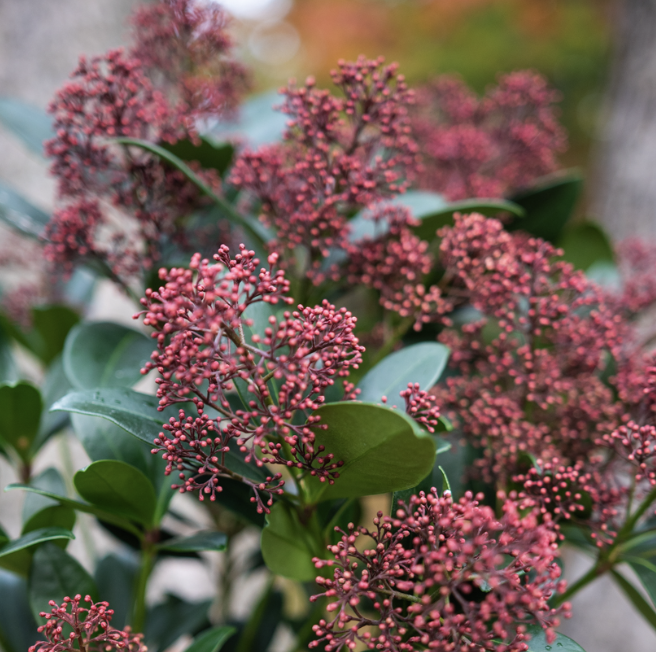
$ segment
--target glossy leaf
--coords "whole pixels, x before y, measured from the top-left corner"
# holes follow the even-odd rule
[[[61,357],[58,357],[52,362],[47,371],[41,390],[43,402],[43,409],[38,434],[33,443],[32,449],[35,453],[48,439],[66,426],[69,421],[69,415],[62,412],[51,412],[50,409],[55,402],[64,396],[71,388],[70,384],[64,373]]]
[[[28,461],[31,457],[32,443],[38,435],[42,409],[42,399],[39,390],[29,382],[21,381],[14,384],[0,385],[0,440],[13,448],[23,461]]]
[[[586,270],[596,263],[612,263],[614,259],[613,247],[608,236],[600,226],[592,222],[580,222],[566,228],[558,242],[558,246],[564,250],[564,259],[573,264],[576,269]]]
[[[398,405],[404,411],[404,400],[398,396],[400,392],[407,389],[408,383],[419,383],[421,390],[428,390],[436,383],[446,366],[450,353],[449,348],[442,344],[430,342],[424,342],[401,349],[389,355],[368,372],[357,386],[361,391],[357,400],[376,403],[380,402],[383,396],[387,397],[388,406]]]
[[[377,405],[354,402],[344,402],[321,406],[315,413],[321,416],[321,424],[328,424],[328,430],[316,430],[316,443],[326,447],[326,452],[335,454],[335,459],[345,462],[339,471],[340,475],[332,486],[311,478],[310,485],[315,499],[346,498],[387,493],[413,487],[425,477],[433,467],[436,451],[432,438],[423,431],[405,414]]]
[[[0,122],[13,133],[31,150],[40,156],[44,156],[44,141],[54,137],[54,132],[52,128],[52,119],[43,109],[14,98],[0,97]]]
[[[432,468],[425,478],[424,478],[415,486],[405,490],[397,491],[392,494],[392,502],[391,515],[395,514],[401,502],[408,506],[411,496],[417,495],[422,491],[428,494],[434,486],[437,490],[440,496],[447,490],[451,491],[450,483],[446,473],[440,464],[441,458],[438,454]]]
[[[55,467],[50,467],[31,479],[31,486],[57,494],[66,495],[66,488],[64,480],[59,471]],[[25,497],[23,504],[22,517],[23,522],[26,522],[36,514],[50,507],[60,505],[57,501],[42,495],[34,493],[28,493]]]
[[[138,562],[128,557],[114,553],[110,553],[99,561],[95,569],[94,580],[98,590],[99,600],[108,601],[114,611],[114,615],[112,619],[112,626],[118,628],[124,628],[128,623],[134,607],[134,595],[137,575],[139,570]]]
[[[23,235],[33,239],[41,239],[46,225],[50,219],[49,215],[29,202],[9,187],[0,182],[0,220],[4,222],[12,228]]]
[[[629,556],[623,558],[631,567],[637,576],[650,598],[653,605],[656,607],[656,566],[653,562],[639,556],[635,557]]]
[[[76,519],[75,511],[71,507],[60,505],[55,505],[46,508],[32,515],[28,520],[24,522],[21,532],[24,535],[30,532],[44,528],[51,528],[55,527],[67,530],[72,531],[75,525]],[[63,540],[57,544],[62,547],[66,547],[67,541]]]
[[[556,633],[556,639],[550,643],[547,642],[546,635],[542,627],[528,627],[528,631],[531,635],[531,639],[528,643],[529,648],[527,652],[585,652],[585,650],[577,643],[568,637],[560,633]]]
[[[324,555],[318,543],[311,536],[308,527],[301,523],[295,510],[283,502],[277,502],[272,506],[271,511],[266,517],[266,525],[262,531],[261,542],[262,555],[267,566],[274,574],[300,581],[309,581],[315,578],[317,573],[311,558]]]
[[[49,600],[53,600],[59,604],[63,602],[64,597],[69,597],[79,594],[83,596],[90,595],[94,601],[98,600],[98,594],[95,583],[89,574],[76,560],[63,550],[50,542],[38,548],[33,556],[28,585],[29,601],[35,618],[39,619],[39,613],[43,611],[50,612]]]
[[[99,519],[117,525],[117,526],[130,531],[137,536],[141,536],[141,532],[126,518],[104,510],[97,506],[72,499],[60,494],[29,485],[18,483],[14,483],[6,486],[5,491],[16,490],[22,490],[41,495],[54,500],[59,504],[71,507],[77,511],[94,515]]]
[[[155,514],[157,499],[154,488],[146,476],[140,471],[127,463],[115,460],[102,460],[93,463],[76,473],[73,479],[74,485],[80,496],[92,504],[103,510],[138,522],[148,526],[153,524]]]
[[[22,575],[27,574],[30,566],[32,554],[32,549],[44,543],[48,542],[75,538],[72,532],[59,527],[50,527],[32,531],[14,540],[4,543],[0,549],[0,566]]]
[[[187,537],[176,537],[158,545],[158,550],[166,551],[183,552],[218,551],[226,550],[227,538],[225,534],[217,531],[202,531]]]
[[[232,161],[235,150],[233,145],[229,143],[214,143],[211,138],[204,136],[199,136],[200,143],[196,144],[187,139],[180,140],[172,144],[164,142],[160,143],[162,147],[180,159],[186,162],[197,162],[203,169],[213,169],[217,170],[220,176],[224,176]]]
[[[63,353],[63,364],[66,375],[72,386],[77,389],[91,389],[97,387],[130,387],[142,378],[141,369],[149,360],[155,345],[152,340],[140,332],[112,322],[89,322],[76,325],[67,337]]]
[[[225,643],[236,631],[235,627],[227,626],[217,626],[203,632],[196,637],[191,645],[187,647],[185,652],[219,652]]]
[[[33,329],[23,337],[16,338],[43,362],[48,365],[62,352],[66,338],[70,330],[79,320],[79,315],[69,307],[61,305],[51,305],[47,306],[38,306],[32,309],[32,317]]]
[[[124,388],[101,388],[94,390],[86,390],[70,393],[54,405],[52,409],[105,418],[151,446],[153,442],[170,416],[178,416],[177,408],[169,408],[163,411],[158,411],[159,402],[157,398]],[[226,465],[236,472],[255,480],[263,480],[267,473],[253,465],[244,463],[242,455],[234,451],[226,453]]]
[[[560,172],[545,178],[532,187],[511,197],[511,201],[523,208],[525,212],[524,218],[512,222],[509,226],[510,230],[522,229],[534,236],[554,242],[558,240],[565,225],[572,217],[583,187],[583,180],[579,173],[574,170],[567,173]]]

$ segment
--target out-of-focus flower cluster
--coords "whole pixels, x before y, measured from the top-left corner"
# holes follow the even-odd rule
[[[90,596],[85,597],[84,602],[88,606],[83,606],[81,594],[71,598],[65,597],[61,606],[50,600],[51,613],[42,612],[40,615],[46,619],[46,624],[39,626],[38,631],[47,639],[39,641],[29,648],[29,652],[76,652],[82,650],[89,652],[110,652],[116,650],[127,652],[146,652],[142,634],[133,634],[128,628],[121,630],[111,627],[110,623],[114,612],[110,609],[107,602],[93,602]]]
[[[207,115],[220,115],[233,109],[243,86],[243,71],[227,57],[231,46],[225,31],[225,16],[217,6],[192,0],[162,0],[139,10],[135,17],[136,46],[128,54],[119,49],[89,60],[82,58],[69,83],[59,91],[50,109],[54,117],[55,136],[45,147],[53,161],[51,170],[57,179],[60,204],[48,225],[46,255],[51,262],[70,270],[75,263],[82,260],[102,265],[117,280],[125,284],[151,267],[160,256],[165,237],[185,249],[185,237],[181,227],[187,217],[207,203],[197,188],[180,173],[139,148],[118,145],[110,140],[119,137],[137,138],[156,144],[197,138],[196,120]],[[217,188],[219,181],[217,175],[202,171],[203,180]]]
[[[458,77],[442,76],[417,92],[417,106],[412,119],[413,135],[421,147],[422,163],[420,186],[435,190],[454,200],[472,197],[500,197],[526,186],[539,177],[557,169],[557,154],[566,149],[566,136],[556,117],[555,103],[559,96],[539,74],[527,70],[501,76],[497,86],[489,89],[484,97],[478,98]]]
[[[275,270],[278,254],[269,255],[269,268],[260,268],[254,253],[243,248],[233,260],[224,244],[215,257],[216,264],[195,255],[189,269],[161,270],[160,277],[165,284],[157,291],[148,290],[142,302],[145,307],[144,324],[156,328],[157,350],[145,370],[155,367],[160,373],[158,393],[161,407],[192,400],[199,416],[172,418],[155,443],[168,462],[167,472],[178,471],[183,482],[177,487],[182,491],[199,491],[199,497],[215,498],[221,476],[235,477],[225,454],[238,453],[254,465],[281,464],[333,483],[341,463],[315,443],[315,429],[323,427],[311,413],[323,404],[326,389],[359,365],[363,350],[353,332],[356,320],[351,313],[324,300],[321,305],[274,312],[274,308],[292,303],[283,270]],[[239,476],[254,489],[259,510],[266,509],[258,493],[280,493],[280,473],[259,484]],[[262,333],[252,332],[253,321],[248,315],[258,303],[273,308]]]
[[[473,652],[481,650],[515,652],[528,650],[526,626],[539,625],[547,631],[547,640],[553,640],[560,615],[569,615],[567,603],[559,610],[549,606],[550,597],[565,589],[555,557],[557,548],[553,531],[539,523],[534,512],[521,517],[512,501],[505,501],[502,518],[496,518],[492,509],[479,505],[470,492],[457,503],[447,494],[441,498],[434,489],[426,495],[423,491],[389,518],[379,513],[372,530],[351,525],[340,542],[329,548],[335,557],[334,561],[314,560],[317,568],[331,566],[335,568],[333,578],[318,577],[317,581],[326,591],[311,598],[327,597],[328,611],[335,616],[314,626],[316,639],[311,645],[331,652],[363,646],[367,649],[424,650]],[[372,539],[371,546],[358,545],[360,535]]]
[[[338,97],[316,87],[312,77],[301,87],[291,86],[284,91],[285,100],[281,110],[290,116],[283,144],[244,153],[233,169],[231,181],[241,188],[248,189],[261,205],[261,218],[276,231],[273,246],[284,252],[284,264],[289,266],[296,260],[295,248],[304,247],[308,259],[300,262],[309,278],[318,283],[330,273],[325,260],[334,248],[348,248],[349,218],[358,210],[405,190],[414,171],[417,147],[409,135],[407,108],[413,98],[395,64],[385,65],[382,59],[370,60],[361,57],[354,63],[339,61],[339,68],[332,73],[333,80],[344,96]]]

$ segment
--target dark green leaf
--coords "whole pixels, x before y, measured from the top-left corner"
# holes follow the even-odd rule
[[[426,477],[421,480],[417,485],[411,488],[394,492],[392,496],[392,503],[391,514],[394,515],[399,508],[401,502],[408,506],[411,496],[418,495],[421,491],[428,493],[435,487],[440,496],[447,490],[451,491],[450,484],[445,471],[440,465],[440,460],[436,460],[431,470]]]
[[[236,631],[234,627],[228,626],[217,626],[203,632],[196,637],[191,645],[187,648],[185,652],[218,652],[223,646],[227,639],[231,637]]]
[[[0,101],[0,122],[13,133],[31,150],[41,156],[44,155],[43,141],[53,138],[55,134],[52,128],[52,118],[42,109],[14,98],[2,97]]]
[[[624,593],[649,624],[656,630],[656,612],[652,607],[645,599],[637,588],[636,588],[621,574],[616,570],[610,570],[611,574]]]
[[[134,590],[139,567],[137,561],[130,558],[111,553],[100,560],[95,571],[95,581],[98,590],[99,600],[108,601],[114,611],[112,626],[121,629],[127,625],[134,607]]]
[[[59,505],[55,505],[46,508],[41,511],[36,513],[24,522],[21,534],[24,535],[30,532],[44,528],[51,528],[55,527],[67,530],[72,531],[76,521],[76,517],[75,510],[68,506]],[[66,548],[67,540],[63,540],[57,544]]]
[[[448,203],[434,211],[428,212],[420,216],[421,223],[411,229],[415,234],[424,240],[431,241],[435,238],[437,230],[445,226],[453,224],[453,216],[456,212],[467,214],[476,212],[488,216],[492,216],[502,213],[509,213],[517,217],[522,217],[525,212],[523,208],[517,204],[503,199],[486,199],[478,198]]]
[[[176,596],[168,594],[164,602],[154,606],[148,611],[144,633],[146,645],[151,649],[166,650],[178,640],[181,636],[189,634],[193,635],[209,626],[207,613],[213,601],[209,600],[195,603],[187,602]]]
[[[583,187],[583,180],[579,173],[574,171],[556,173],[545,178],[532,187],[512,197],[511,201],[525,209],[525,217],[512,222],[508,229],[513,230],[521,229],[533,235],[553,242],[557,241],[566,223],[571,219]]]
[[[252,525],[262,528],[265,523],[264,514],[258,513],[256,509],[256,505],[250,500],[253,495],[252,489],[247,485],[242,482],[224,477],[221,481],[221,485],[223,489],[216,497],[216,502],[230,511],[237,516],[240,520]]]
[[[417,426],[407,415],[381,406],[355,402],[343,402],[320,407],[315,414],[321,415],[321,423],[329,425],[327,430],[316,429],[316,444],[326,446],[326,453],[332,453],[344,463],[334,484],[321,483],[313,477],[310,482],[315,499],[354,497],[387,493],[413,487],[429,473],[434,463],[436,451],[434,441]]]
[[[56,494],[63,495],[67,494],[64,480],[60,473],[56,468],[50,467],[35,477],[31,479],[31,486]],[[35,515],[50,507],[60,505],[57,501],[42,495],[34,493],[28,493],[25,497],[23,505],[22,518],[23,522],[26,522]]]
[[[153,525],[157,500],[154,488],[146,476],[140,471],[127,463],[115,460],[102,460],[93,463],[76,473],[73,480],[76,489],[81,496],[90,503],[105,511],[133,520],[148,526]]]
[[[301,523],[295,510],[283,502],[278,502],[273,505],[270,512],[266,517],[266,525],[262,532],[261,541],[261,548],[265,563],[274,574],[300,581],[309,581],[315,578],[317,573],[311,558],[324,555],[316,541],[312,538],[308,528]]]
[[[39,336],[39,346],[33,350],[44,363],[49,364],[62,352],[67,335],[72,328],[79,320],[79,315],[68,307],[60,305],[40,306],[32,309],[32,318],[35,333]]]
[[[12,383],[18,380],[18,371],[12,351],[11,340],[0,324],[0,383]]]
[[[557,244],[564,250],[564,259],[573,264],[575,268],[586,271],[595,263],[611,263],[615,260],[612,245],[608,236],[599,225],[591,222],[579,222],[565,228]]]
[[[642,557],[624,556],[621,558],[628,563],[637,575],[641,583],[647,592],[653,605],[656,606],[656,565],[652,562]]]
[[[64,373],[61,356],[53,361],[48,369],[42,386],[43,410],[38,434],[33,443],[32,449],[35,453],[50,437],[58,432],[68,424],[69,420],[68,414],[61,412],[49,412],[52,405],[70,390],[70,385]]]
[[[252,613],[241,632],[238,640],[234,639],[230,640],[228,646],[231,652],[264,652],[270,649],[271,642],[283,618],[283,599],[281,593],[273,588],[273,582],[269,581],[268,585],[261,596]]]
[[[0,647],[6,652],[24,652],[38,639],[37,624],[32,615],[27,595],[27,584],[25,579],[7,571],[0,569]],[[43,619],[39,619],[39,624],[43,624]]]
[[[560,633],[556,633],[556,639],[551,643],[547,642],[545,631],[540,627],[533,626],[526,629],[531,635],[531,639],[528,643],[529,648],[527,652],[586,652],[581,646],[568,637]]]
[[[30,383],[23,381],[11,385],[7,384],[0,386],[0,440],[13,448],[24,461],[30,460],[32,444],[38,433],[42,409],[42,401],[40,391]]]
[[[53,600],[59,604],[63,602],[64,597],[71,597],[79,594],[84,598],[89,594],[94,601],[98,600],[98,594],[94,581],[84,568],[72,557],[54,544],[50,543],[42,546],[37,549],[33,557],[28,586],[30,604],[35,618],[39,617],[41,611],[50,612],[49,601]]]
[[[187,162],[196,161],[203,169],[214,169],[218,171],[220,176],[224,176],[232,161],[234,154],[234,146],[229,143],[216,143],[206,136],[200,136],[200,144],[196,145],[187,139],[180,140],[172,144],[164,142],[160,143],[162,147],[181,160]]]
[[[90,389],[98,387],[130,387],[142,378],[141,369],[149,360],[154,347],[153,341],[144,334],[119,324],[108,322],[91,322],[76,325],[68,335],[63,354],[63,364],[66,375],[74,389]]]
[[[6,486],[5,491],[20,489],[53,499],[62,505],[69,506],[78,511],[91,514],[97,517],[98,519],[112,523],[122,528],[130,531],[137,536],[141,537],[141,531],[136,528],[128,519],[109,512],[99,508],[99,507],[71,499],[53,492],[28,485],[17,483]]]
[[[4,544],[0,549],[0,566],[24,576],[29,570],[32,556],[33,548],[47,542],[65,539],[75,539],[73,533],[60,527],[52,527],[35,530],[16,539]]]
[[[185,537],[178,537],[159,544],[158,550],[182,552],[222,551],[226,549],[227,538],[224,533],[213,531],[201,531],[191,536]]]
[[[445,368],[450,352],[448,347],[438,343],[424,342],[404,348],[389,355],[380,362],[365,375],[358,385],[360,392],[358,399],[364,402],[379,403],[384,395],[390,407],[397,404],[404,411],[404,400],[400,398],[399,393],[407,389],[408,383],[419,383],[421,390],[428,390],[436,383]]]

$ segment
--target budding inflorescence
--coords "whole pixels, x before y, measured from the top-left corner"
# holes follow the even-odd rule
[[[194,255],[189,269],[161,270],[160,277],[165,284],[157,291],[148,290],[144,299],[144,324],[154,327],[158,347],[143,372],[155,367],[159,371],[158,388],[161,409],[173,404],[193,401],[198,417],[172,417],[154,444],[168,462],[168,474],[176,468],[184,482],[176,487],[183,491],[198,491],[202,500],[207,494],[212,501],[220,489],[219,476],[235,477],[252,485],[259,510],[268,509],[258,494],[282,493],[279,473],[261,483],[233,472],[226,457],[229,452],[241,454],[246,462],[261,468],[263,464],[280,464],[332,484],[342,463],[315,443],[315,430],[323,427],[314,411],[324,403],[326,389],[359,365],[364,349],[353,334],[356,320],[350,312],[336,308],[325,300],[320,305],[287,310],[289,285],[282,270],[276,270],[278,254],[269,255],[269,269],[259,267],[259,260],[243,246],[233,260],[224,244],[215,257],[215,263]],[[253,333],[254,322],[249,315],[257,304],[271,307],[264,329]]]
[[[316,638],[311,647],[322,645],[330,652],[362,646],[367,649],[391,649],[410,652],[421,649],[469,652],[481,651],[518,652],[528,649],[526,627],[537,624],[547,630],[547,640],[553,640],[560,615],[568,616],[568,604],[557,610],[549,606],[550,597],[565,589],[555,557],[557,548],[554,533],[544,525],[539,525],[533,512],[521,517],[512,501],[505,501],[502,518],[497,519],[489,507],[481,506],[469,492],[457,503],[447,494],[441,497],[434,490],[414,496],[390,518],[379,512],[372,530],[350,524],[339,543],[329,546],[335,561],[314,560],[317,568],[334,567],[333,578],[318,577],[317,581],[325,590],[311,599],[325,597],[329,602],[327,609],[334,616],[314,626]],[[368,537],[374,543],[360,545],[359,537]]]

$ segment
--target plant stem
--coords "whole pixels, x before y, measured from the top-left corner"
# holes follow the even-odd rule
[[[134,614],[132,619],[133,631],[142,632],[145,624],[146,614],[146,597],[148,581],[154,565],[154,560],[155,552],[147,532],[142,549],[140,567],[135,590]]]
[[[599,558],[592,568],[580,578],[570,586],[566,590],[563,594],[557,596],[554,600],[555,605],[557,606],[568,600],[580,590],[611,568],[613,566],[606,561],[603,565]]]

